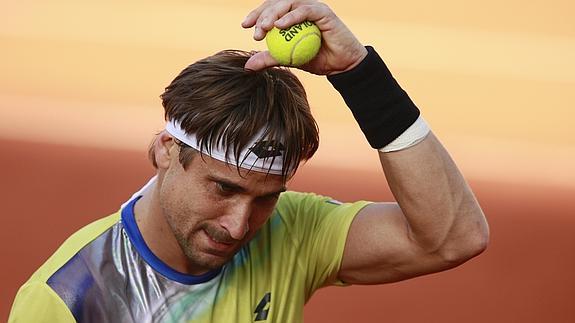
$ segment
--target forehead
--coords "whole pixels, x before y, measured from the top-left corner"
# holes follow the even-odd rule
[[[204,154],[196,156],[192,162],[193,171],[200,171],[203,178],[216,179],[221,179],[241,186],[254,193],[278,190],[285,188],[286,183],[284,179],[281,175],[271,174],[240,168],[239,169],[233,164],[223,162]]]

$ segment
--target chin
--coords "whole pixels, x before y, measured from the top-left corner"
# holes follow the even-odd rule
[[[231,260],[235,254],[229,255],[217,255],[208,253],[193,251],[191,256],[187,253],[191,268],[201,268],[201,270],[205,272],[215,270],[220,268]]]

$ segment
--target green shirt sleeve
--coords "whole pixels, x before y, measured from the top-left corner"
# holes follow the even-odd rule
[[[289,233],[299,253],[300,266],[306,271],[306,299],[309,299],[315,290],[327,285],[339,285],[343,284],[337,277],[343,256],[345,244],[350,226],[356,214],[370,202],[362,201],[351,203],[342,203],[327,197],[309,193],[285,192],[278,207],[278,211],[287,223]]]
[[[42,282],[28,282],[19,289],[12,307],[9,318],[9,323],[29,322],[45,323],[62,322],[76,322],[75,319],[65,303],[48,285]]]
[[[46,283],[48,279],[82,248],[119,220],[120,212],[111,215],[96,221],[84,227],[68,238],[59,248],[32,276],[19,290],[16,296],[10,313],[9,322],[75,322],[75,319],[66,304],[54,290]]]

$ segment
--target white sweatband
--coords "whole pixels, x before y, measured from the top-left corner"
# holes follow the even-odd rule
[[[415,145],[422,141],[427,136],[430,131],[429,127],[421,115],[420,115],[416,121],[398,137],[390,143],[382,148],[378,149],[379,151],[384,152],[391,152],[406,149]]]
[[[242,168],[258,172],[273,174],[282,175],[283,163],[283,156],[284,150],[282,145],[262,138],[263,133],[263,129],[258,132],[246,146],[246,147],[239,155],[240,161],[236,160],[234,154],[230,153],[226,157],[225,148],[220,146],[210,147],[210,152],[202,151],[197,138],[194,134],[186,133],[181,127],[179,122],[173,120],[166,123],[166,131],[172,136],[189,146],[213,158],[226,163],[238,166]]]

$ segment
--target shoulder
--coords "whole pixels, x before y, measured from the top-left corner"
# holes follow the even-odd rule
[[[80,299],[78,291],[85,290],[91,281],[92,275],[86,258],[81,256],[83,250],[87,250],[99,237],[119,222],[120,213],[118,212],[89,224],[77,231],[68,238],[29,279],[18,291],[13,307],[10,318],[19,321],[52,322],[66,322],[73,318],[72,312],[74,308],[73,303]],[[100,255],[102,251],[95,251]]]
[[[345,225],[349,223],[362,208],[371,203],[366,201],[359,201],[348,203],[344,203],[327,196],[320,195],[313,193],[306,193],[289,191],[282,194],[277,204],[273,220],[282,222],[287,226],[291,228],[290,232],[296,230],[303,233],[314,229],[327,223],[339,223]]]
[[[28,282],[21,287],[18,292],[11,310],[9,318],[9,322],[75,322],[75,319],[64,302],[47,284],[40,282]]]
[[[285,217],[294,216],[298,214],[326,215],[332,213],[355,213],[371,202],[365,201],[359,201],[348,203],[341,202],[328,196],[319,195],[314,193],[306,193],[300,192],[288,191],[281,194],[278,202],[276,206],[276,212]]]
[[[120,211],[98,220],[89,224],[72,234],[57,250],[32,276],[30,281],[46,282],[52,275],[72,258],[84,247],[103,233],[119,221],[120,217]]]
[[[312,207],[319,208],[327,206],[331,203],[332,204],[341,204],[340,202],[336,201],[329,197],[320,195],[313,193],[298,192],[292,191],[288,191],[281,194],[275,209],[280,212],[287,213],[300,212],[306,210],[311,210],[308,208]]]

